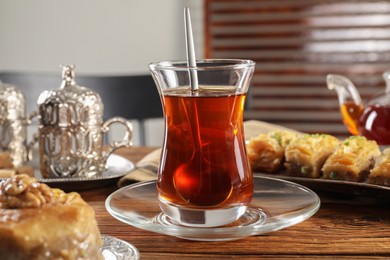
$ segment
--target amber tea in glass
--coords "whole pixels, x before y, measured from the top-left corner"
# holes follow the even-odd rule
[[[196,71],[199,87],[195,90],[190,88],[189,79],[189,69],[184,62],[166,62],[154,63],[149,66],[151,70],[160,94],[164,113],[165,131],[161,160],[159,168],[157,184],[160,206],[164,213],[174,220],[183,225],[204,227],[219,226],[233,222],[244,214],[253,194],[253,178],[246,154],[243,127],[243,114],[246,95],[253,72],[254,62],[245,60],[205,60],[197,63]]]

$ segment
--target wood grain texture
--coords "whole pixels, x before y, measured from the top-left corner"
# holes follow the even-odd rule
[[[301,223],[288,228],[264,235],[249,237],[238,241],[220,242],[195,242],[145,231],[125,224],[115,219],[106,211],[104,204],[106,197],[116,190],[116,185],[92,190],[80,192],[83,198],[94,208],[101,233],[120,238],[133,244],[139,249],[142,259],[229,259],[233,258],[246,259],[308,259],[319,258],[338,259],[342,258],[367,259],[390,258],[390,203],[371,202],[366,204],[355,203],[351,197],[351,203],[339,202],[334,196],[330,199],[324,195],[320,194],[323,203],[319,211],[311,218]],[[135,162],[141,158],[154,148],[134,147],[119,151],[120,154]]]

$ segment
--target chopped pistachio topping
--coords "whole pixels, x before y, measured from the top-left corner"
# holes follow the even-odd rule
[[[311,167],[309,166],[302,166],[301,168],[301,172],[303,175],[307,175],[311,173]]]

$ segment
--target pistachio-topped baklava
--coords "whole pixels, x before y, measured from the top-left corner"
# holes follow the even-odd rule
[[[360,181],[364,180],[368,173],[374,162],[374,158],[380,155],[380,151],[376,142],[368,140],[362,136],[351,136],[343,141],[341,144],[327,160],[323,167],[323,178],[330,179],[353,181]]]
[[[285,152],[285,165],[289,174],[289,175],[302,177],[317,178],[321,176],[321,169],[326,159],[329,157],[339,144],[339,140],[335,137],[330,135],[324,134],[306,134],[294,140],[286,147]]]
[[[250,139],[247,148],[247,153],[248,157],[252,170],[257,171],[274,172],[280,169],[283,164],[284,158],[284,152],[285,148],[291,141],[299,136],[295,133],[287,131],[278,131],[276,132],[271,132],[267,134],[262,133],[257,136]]]
[[[373,184],[381,185],[390,186],[390,148],[388,148],[384,150],[382,155],[376,158],[374,167],[371,171],[368,177],[367,182]]]

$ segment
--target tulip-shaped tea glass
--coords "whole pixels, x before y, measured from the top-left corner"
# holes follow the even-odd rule
[[[253,178],[246,154],[243,125],[244,104],[250,81],[252,77],[255,63],[249,60],[199,60],[195,67],[188,67],[186,62],[177,61],[173,62],[167,61],[149,64],[149,66],[161,97],[164,115],[164,139],[160,164],[158,174],[157,186],[160,206],[163,212],[174,221],[186,226],[203,227],[219,226],[234,222],[244,214],[251,200],[253,192]]]

